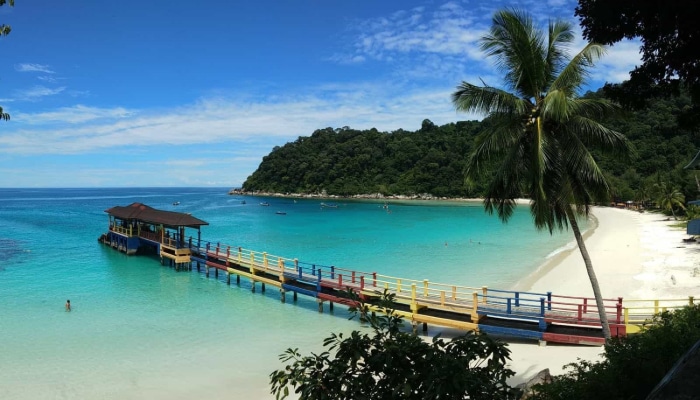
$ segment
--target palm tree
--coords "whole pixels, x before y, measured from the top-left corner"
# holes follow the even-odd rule
[[[646,203],[649,199],[650,197],[650,193],[649,188],[645,182],[640,182],[639,186],[636,192],[635,193],[635,201],[637,201],[642,207],[646,207]]]
[[[685,196],[678,188],[670,186],[665,182],[658,182],[655,186],[657,197],[657,202],[663,211],[669,211],[670,209],[675,221],[677,217],[673,208],[678,207],[685,210]]]
[[[513,9],[496,12],[489,34],[481,39],[481,48],[504,74],[505,90],[486,85],[477,86],[463,81],[451,98],[458,111],[486,113],[491,123],[478,137],[466,169],[468,179],[472,179],[486,168],[493,168],[493,174],[485,193],[484,206],[488,213],[496,212],[503,222],[507,222],[515,208],[515,198],[528,197],[535,226],[539,229],[562,230],[571,227],[582,255],[593,290],[605,338],[610,338],[610,331],[599,285],[577,221],[577,216],[588,216],[593,201],[607,198],[609,186],[587,147],[594,146],[605,153],[625,155],[632,149],[624,135],[605,127],[597,121],[618,110],[616,106],[602,99],[580,98],[577,94],[584,83],[588,70],[605,51],[599,44],[589,44],[570,59],[566,46],[575,40],[572,24],[565,21],[551,21],[547,32],[537,29],[529,15]]]

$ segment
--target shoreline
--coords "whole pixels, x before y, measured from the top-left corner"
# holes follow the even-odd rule
[[[453,203],[483,203],[484,199],[480,198],[445,197],[435,196],[428,194],[404,195],[383,195],[379,193],[371,194],[357,194],[349,196],[333,195],[329,195],[321,193],[306,194],[300,193],[288,193],[266,192],[259,191],[253,192],[244,191],[240,189],[230,189],[227,195],[250,196],[297,199],[339,200],[356,200],[360,201],[364,200],[385,201],[429,201]],[[517,205],[529,205],[531,199],[519,198],[514,200]]]
[[[596,227],[585,232],[584,239],[604,298],[621,297],[628,299],[686,298],[700,293],[700,261],[696,261],[700,252],[700,245],[695,243],[687,244],[681,240],[687,236],[685,231],[671,226],[678,222],[659,214],[606,207],[594,207],[592,213],[596,219]],[[552,375],[565,373],[564,366],[577,360],[600,361],[604,349],[600,347],[572,346],[548,344],[540,347],[537,343],[508,341],[512,359],[507,366],[517,373],[509,382],[514,385],[526,382],[543,369],[548,369]],[[559,294],[592,297],[592,291],[583,260],[577,245],[553,256],[542,264],[531,274],[516,284],[517,289],[532,291],[552,290]]]
[[[526,292],[531,291],[535,283],[543,278],[574,253],[580,256],[580,252],[572,233],[572,240],[564,246],[560,247],[560,251],[553,255],[546,258],[544,262],[528,275],[517,282],[512,286],[511,290],[521,291]],[[598,218],[591,212],[589,216],[589,221],[590,227],[584,231],[582,235],[584,242],[588,240],[595,232],[598,228],[599,222]]]

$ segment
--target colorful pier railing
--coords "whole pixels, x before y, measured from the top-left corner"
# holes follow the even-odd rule
[[[203,266],[208,277],[212,271],[217,278],[221,270],[230,285],[232,275],[239,284],[241,277],[250,279],[252,292],[256,292],[256,284],[260,284],[263,292],[267,284],[280,289],[281,301],[285,302],[287,292],[292,292],[294,299],[300,294],[315,298],[321,312],[325,301],[331,309],[335,303],[351,305],[347,292],[351,290],[370,305],[385,291],[395,294],[395,311],[413,325],[415,331],[420,324],[426,331],[428,324],[471,331],[479,331],[501,336],[562,343],[599,345],[604,343],[598,310],[593,298],[560,295],[549,292],[541,293],[454,285],[391,276],[330,266],[306,263],[298,260],[218,243],[190,240],[160,244],[174,246],[172,255],[161,252],[161,256],[172,260],[187,255],[200,271]],[[652,300],[604,299],[604,305],[613,337],[637,332],[659,312],[678,308],[694,303],[694,296],[682,299]]]

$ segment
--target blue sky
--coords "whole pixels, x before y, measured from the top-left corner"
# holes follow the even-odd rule
[[[16,0],[15,8],[0,7],[0,23],[12,25],[11,35],[0,38],[0,105],[13,117],[9,122],[0,121],[0,187],[240,186],[273,148],[310,134],[317,128],[348,126],[355,129],[417,130],[425,117],[438,124],[482,117],[456,113],[449,95],[462,80],[498,85],[498,75],[478,50],[478,38],[485,32],[495,9],[507,6],[523,7],[545,24],[549,18],[573,19],[574,0],[517,1],[385,1],[369,0],[341,1],[302,0],[288,1],[159,0],[131,3],[97,0],[54,1],[44,0]],[[592,74],[591,87],[598,88],[605,82],[621,82],[639,61],[638,44],[626,42],[613,47]],[[572,49],[583,48],[582,39]]]

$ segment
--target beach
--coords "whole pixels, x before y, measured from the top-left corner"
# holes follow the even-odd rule
[[[283,365],[277,356],[290,347],[298,347],[303,354],[320,350],[323,339],[332,333],[347,333],[362,328],[356,321],[348,321],[345,306],[319,313],[315,300],[304,296],[282,303],[277,290],[252,293],[248,278],[227,286],[225,277],[206,276],[203,272],[179,272],[163,266],[154,258],[127,256],[95,241],[109,224],[102,210],[139,201],[161,209],[190,213],[210,223],[201,237],[271,252],[325,265],[338,261],[340,267],[367,268],[392,276],[521,290],[548,291],[564,295],[590,295],[590,284],[571,232],[536,232],[528,208],[519,207],[507,225],[484,213],[480,201],[441,201],[393,200],[388,214],[377,201],[343,201],[336,210],[321,209],[317,199],[248,198],[247,205],[217,188],[92,189],[0,190],[0,221],[4,227],[0,240],[0,313],[4,319],[0,339],[3,344],[3,361],[0,365],[0,399],[132,398],[166,399],[199,397],[270,399],[268,374]],[[699,283],[694,263],[700,245],[682,243],[685,234],[660,215],[598,207],[586,227],[586,241],[605,297],[645,298],[684,297],[695,294]],[[596,359],[602,348],[510,341],[514,385],[547,368],[559,374],[562,366],[579,358]],[[431,325],[426,340],[439,332],[445,337],[463,332]],[[72,312],[65,312],[66,299],[71,299]],[[262,200],[271,203],[270,207],[257,206]],[[55,262],[59,243],[61,262]],[[280,210],[289,212],[283,217],[275,213]]]
[[[700,259],[700,244],[682,242],[687,236],[684,229],[671,226],[679,222],[656,213],[641,213],[632,210],[604,207],[597,207],[592,210],[593,226],[585,235],[585,241],[604,298],[643,299],[659,299],[682,298],[700,294]],[[518,283],[515,288],[525,291],[552,291],[557,294],[592,297],[592,290],[580,251],[573,245],[550,258],[530,276]],[[512,342],[508,344],[512,352],[509,367],[517,373],[510,383],[517,384],[526,381],[547,367],[552,374],[562,374],[564,365],[580,360],[599,360],[603,349],[599,347],[573,346],[548,344],[544,346],[530,342],[520,343]]]

